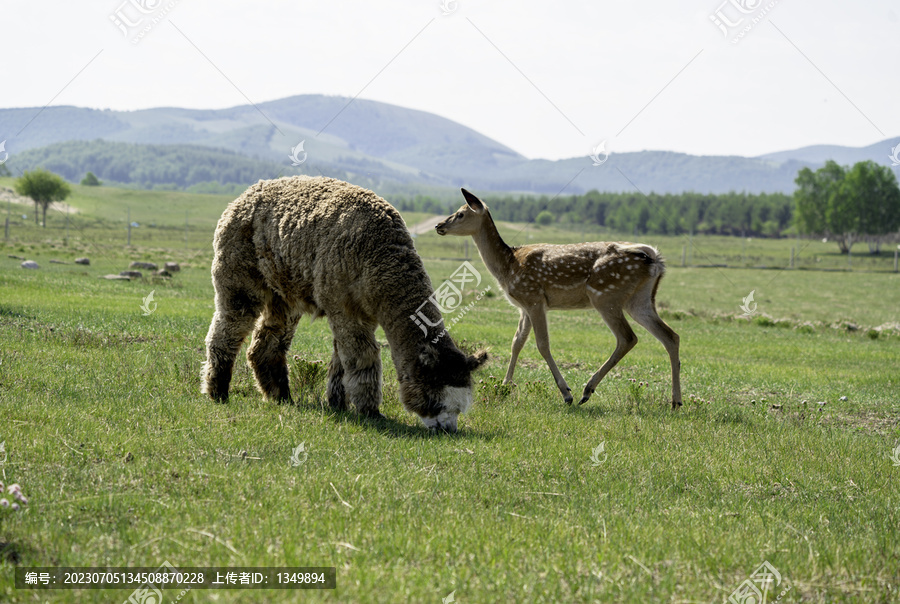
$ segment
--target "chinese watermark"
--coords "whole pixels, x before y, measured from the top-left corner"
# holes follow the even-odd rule
[[[715,25],[732,44],[737,44],[758,24],[763,20],[774,7],[778,4],[779,0],[724,0],[709,17],[710,21]]]
[[[730,604],[766,604],[770,602],[778,603],[791,588],[791,585],[784,588],[774,600],[769,600],[770,595],[774,595],[775,590],[782,582],[782,577],[778,570],[767,561],[764,561],[747,580],[741,583],[739,587],[731,593],[727,601]]]
[[[143,312],[143,316],[148,316],[154,312],[157,308],[157,304],[154,300],[154,296],[155,290],[152,290],[149,295],[143,298],[143,302],[140,307]]]
[[[300,466],[307,461],[308,457],[308,453],[305,448],[305,442],[301,442],[292,452],[290,459],[291,466],[296,467]]]
[[[469,310],[491,290],[491,285],[479,292],[474,301],[461,308],[463,291],[467,283],[474,281],[474,286],[479,287],[482,277],[470,262],[464,261],[456,271],[446,280],[418,307],[415,315],[409,315],[413,322],[427,335],[429,327],[438,327],[444,320],[442,315],[456,313],[440,334],[431,341],[435,343],[445,336],[448,329],[461,320]],[[432,321],[423,309],[430,304],[436,308],[440,317],[437,321]]]
[[[153,575],[154,579],[135,589],[129,597],[123,604],[162,604],[163,598],[161,589],[157,587],[157,583],[165,584],[172,581],[162,580],[163,575],[179,574],[179,570],[168,562],[168,561],[164,561]],[[189,587],[182,590],[180,594],[171,602],[178,603],[191,588]]]
[[[610,153],[606,148],[607,140],[605,139],[592,149],[592,152],[589,157],[593,162],[592,166],[599,166],[603,164],[608,160]]]
[[[307,152],[304,151],[305,139],[295,146],[291,148],[291,153],[288,157],[292,162],[292,166],[298,166],[305,162],[308,156]],[[302,152],[302,158],[300,155]]]
[[[450,15],[456,11],[459,3],[458,0],[440,0],[439,6],[444,16]]]
[[[608,459],[608,456],[605,452],[605,441],[602,441],[598,446],[593,449],[590,459],[593,467],[598,467]]]
[[[4,164],[9,158],[9,153],[5,149],[6,140],[2,140],[4,141],[0,141],[0,165]],[[900,146],[897,147],[900,148]]]
[[[900,444],[898,444],[896,448],[893,449],[891,457],[894,466],[900,466]]]
[[[749,317],[755,313],[757,309],[757,304],[754,300],[754,296],[755,290],[752,290],[749,295],[743,298],[743,302],[740,308],[742,309],[744,316]]]
[[[179,4],[180,0],[137,0],[123,0],[109,17],[110,21],[114,24],[133,45],[138,43],[158,24],[164,19],[173,8]]]
[[[900,144],[899,144],[891,149],[891,153],[888,157],[892,162],[892,167],[900,166]],[[0,143],[0,151],[4,150],[3,149],[2,143]],[[1,159],[0,163],[4,163]]]

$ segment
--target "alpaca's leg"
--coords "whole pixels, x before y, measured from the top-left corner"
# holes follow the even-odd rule
[[[204,364],[201,379],[201,391],[217,401],[227,401],[235,358],[244,339],[251,330],[264,304],[257,294],[247,291],[228,291],[217,283],[216,310],[205,341],[206,345],[207,359]]]
[[[333,341],[333,356],[328,368],[326,393],[326,397],[331,407],[337,411],[345,411],[347,408],[347,402],[343,383],[344,371],[338,351],[337,340]]]
[[[268,400],[291,402],[287,363],[287,354],[301,314],[290,307],[281,296],[273,293],[269,297],[254,331],[252,341],[247,353],[248,362],[253,369],[259,389]]]
[[[359,321],[342,317],[338,315],[329,315],[331,327],[336,343],[336,351],[343,371],[342,384],[346,399],[355,406],[359,414],[371,417],[381,417],[379,409],[382,399],[382,373],[380,353],[380,347],[374,335],[375,326],[360,325]]]

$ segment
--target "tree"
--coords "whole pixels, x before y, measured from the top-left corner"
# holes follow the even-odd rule
[[[841,187],[841,195],[845,200],[845,204],[855,210],[854,220],[847,222],[856,227],[854,234],[857,237],[864,237],[869,245],[870,252],[877,253],[880,249],[881,237],[894,232],[900,227],[900,191],[895,174],[888,167],[879,165],[872,161],[856,163],[851,170],[847,172]]]
[[[86,186],[99,186],[103,184],[93,173],[89,171],[81,181],[80,184]]]
[[[5,163],[0,163],[0,177],[7,176],[11,176],[11,173]]]
[[[550,211],[544,210],[537,214],[535,218],[535,222],[539,225],[544,226],[551,224],[554,220],[554,215]]]
[[[890,169],[871,161],[859,162],[851,168],[843,167],[830,160],[821,168],[813,173],[809,168],[801,169],[795,181],[798,187],[794,194],[797,211],[797,226],[803,232],[833,235],[842,253],[849,253],[853,243],[864,237],[869,241],[870,249],[878,249],[882,236],[900,229],[900,189],[895,175]]]
[[[806,167],[800,170],[795,181],[797,188],[794,193],[797,226],[800,231],[811,234],[824,234],[828,233],[826,214],[829,200],[836,190],[844,176],[844,169],[833,161],[828,161],[824,167],[814,172]]]
[[[57,175],[43,169],[39,168],[32,171],[27,171],[15,181],[14,186],[17,193],[31,198],[35,204],[35,219],[37,224],[37,209],[39,205],[42,209],[43,227],[46,227],[46,213],[50,203],[66,199],[71,194],[71,189],[66,181]]]

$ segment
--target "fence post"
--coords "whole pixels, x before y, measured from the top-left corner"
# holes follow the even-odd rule
[[[794,268],[795,254],[795,248],[793,247],[791,248],[790,263],[790,268],[792,269]]]
[[[186,209],[185,214],[185,230],[184,234],[185,246],[185,251],[189,250],[188,249],[188,212]]]
[[[131,228],[130,211],[130,207],[128,207],[127,210],[127,246],[131,247]]]
[[[898,246],[894,253],[894,272],[897,273],[898,271],[898,253],[900,253],[900,246]]]
[[[469,260],[469,239],[465,237],[464,244],[465,256],[465,260]]]
[[[681,262],[681,266],[684,267],[686,266],[686,246],[683,245],[682,251]]]

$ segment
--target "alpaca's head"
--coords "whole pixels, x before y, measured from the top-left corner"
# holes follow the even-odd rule
[[[465,355],[453,345],[439,347],[427,342],[421,351],[412,367],[399,378],[400,388],[400,399],[406,409],[419,415],[425,426],[431,429],[452,432],[457,431],[457,419],[460,413],[466,412],[472,404],[473,396],[472,372],[482,366],[488,359],[487,352],[479,351],[472,355]]]

